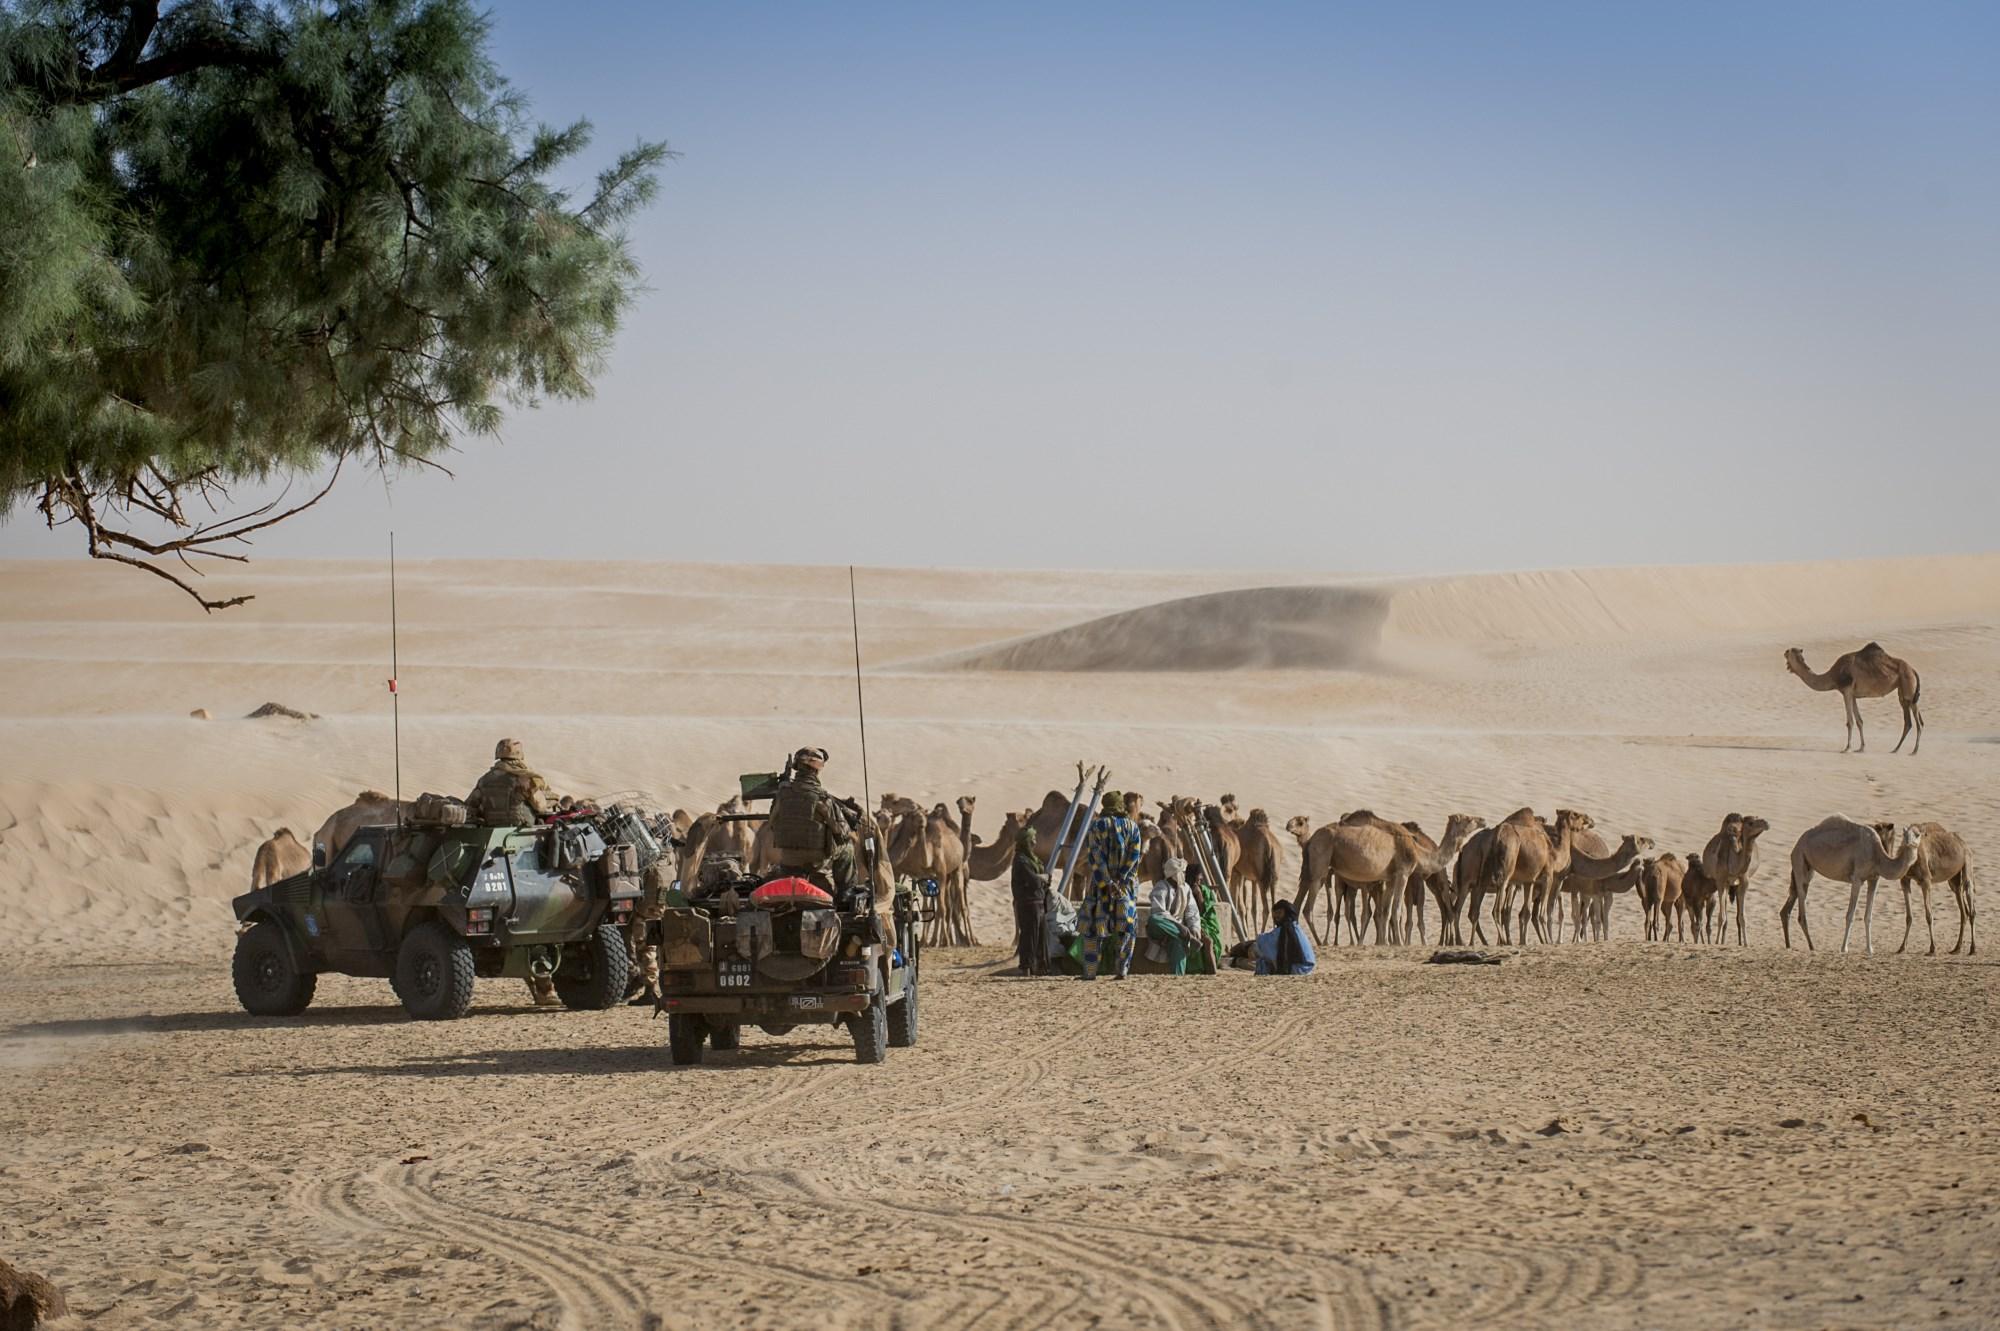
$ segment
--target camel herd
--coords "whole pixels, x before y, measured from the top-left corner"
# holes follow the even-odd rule
[[[1319,827],[1301,815],[1284,824],[1301,849],[1296,905],[1321,942],[1360,944],[1429,942],[1428,907],[1436,904],[1439,943],[1489,942],[1483,923],[1489,903],[1498,943],[1541,942],[1608,940],[1613,899],[1630,892],[1642,906],[1646,940],[1727,943],[1732,915],[1735,943],[1744,944],[1747,899],[1768,821],[1731,812],[1699,851],[1654,853],[1653,839],[1631,833],[1610,844],[1587,813],[1561,808],[1547,821],[1525,807],[1490,826],[1478,816],[1454,812],[1437,840],[1413,822],[1396,822],[1360,809]],[[1804,906],[1815,877],[1846,883],[1851,889],[1841,949],[1845,952],[1858,903],[1862,908],[1865,949],[1872,954],[1872,909],[1876,887],[1884,879],[1901,884],[1905,911],[1904,951],[1913,925],[1911,888],[1920,891],[1931,955],[1936,953],[1931,892],[1943,885],[1959,910],[1959,931],[1950,952],[1977,952],[1971,857],[1963,839],[1939,823],[1861,823],[1836,814],[1800,835],[1790,855],[1790,890],[1778,915],[1787,948],[1795,911],[1805,947],[1813,947]],[[941,890],[927,945],[976,946],[968,886],[1007,878],[1021,832],[1031,832],[1044,863],[1052,858],[1071,798],[1051,789],[1038,807],[1008,812],[991,841],[972,833],[977,797],[962,795],[951,809],[886,793],[861,834],[878,837],[881,879],[936,879]],[[1212,803],[1184,796],[1154,803],[1157,813],[1140,813],[1143,882],[1159,879],[1168,856],[1198,864],[1197,836],[1222,874],[1246,930],[1268,928],[1278,885],[1281,845],[1263,808],[1241,812],[1233,794]],[[679,877],[690,882],[709,857],[730,856],[755,872],[774,864],[767,836],[740,798],[698,816],[676,809]],[[367,790],[322,823],[313,840],[335,857],[357,827],[397,822],[401,807],[390,796]],[[252,890],[311,867],[311,853],[284,827],[255,851]],[[1144,811],[1144,796],[1128,790],[1127,808]]]

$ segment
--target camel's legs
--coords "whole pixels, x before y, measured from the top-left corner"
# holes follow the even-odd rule
[[[1929,944],[1926,955],[1935,956],[1937,952],[1931,904],[1930,882],[1924,879],[1919,885],[1923,898]],[[1908,910],[1908,894],[1906,886],[1905,893],[1906,917]],[[1908,922],[1906,918],[1906,937],[1908,930]]]
[[[1861,754],[1866,752],[1865,729],[1862,715],[1859,710],[1857,697],[1850,692],[1847,697],[1858,744],[1856,751]]]
[[[1466,916],[1474,942],[1484,945],[1489,942],[1482,927],[1481,916],[1484,906],[1484,893],[1475,887],[1469,891]]]
[[[1913,703],[1910,709],[1914,717],[1915,729],[1915,739],[1912,745],[1912,756],[1916,756],[1920,748],[1924,724],[1920,703]]]
[[[1863,883],[1862,879],[1857,878],[1850,881],[1850,900],[1847,908],[1841,948],[1841,954],[1847,953],[1853,918],[1860,900]]]
[[[1738,946],[1746,946],[1746,926],[1747,880],[1734,886],[1731,891],[1735,902],[1736,928],[1736,942]]]
[[[1902,744],[1908,739],[1913,728],[1913,717],[1912,708],[1908,703],[1904,703],[1902,707],[1904,723],[1904,729],[1896,744],[1892,749],[1892,754],[1900,752]],[[1913,745],[1913,757],[1916,752]]]

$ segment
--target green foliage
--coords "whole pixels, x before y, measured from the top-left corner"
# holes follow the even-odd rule
[[[431,460],[460,434],[494,432],[505,407],[586,394],[639,279],[621,225],[652,196],[665,147],[643,143],[620,157],[587,197],[571,196],[552,178],[589,143],[589,126],[538,127],[485,54],[487,22],[463,0],[348,0],[342,3],[189,0],[172,8],[113,0],[0,0],[0,511],[34,503],[51,523],[79,522],[99,558],[203,552],[230,524],[199,526],[184,514],[183,499],[275,473],[316,472],[355,456],[382,468]],[[181,530],[174,540],[152,544],[119,526],[134,513]]]

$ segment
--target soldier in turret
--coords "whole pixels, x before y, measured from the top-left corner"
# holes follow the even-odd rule
[[[473,823],[487,826],[531,826],[538,816],[551,812],[557,806],[557,800],[544,778],[525,764],[523,747],[519,739],[505,738],[496,743],[494,764],[476,783],[466,801]]]
[[[820,783],[820,773],[829,759],[825,749],[806,747],[794,754],[786,776],[773,796],[770,816],[772,845],[779,866],[796,875],[821,878],[836,892],[846,888],[852,879],[855,866],[853,809],[829,794]]]

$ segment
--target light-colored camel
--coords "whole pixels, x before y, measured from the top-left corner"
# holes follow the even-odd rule
[[[1712,906],[1717,912],[1734,903],[1737,945],[1745,946],[1745,921],[1748,886],[1756,868],[1758,851],[1757,841],[1770,827],[1765,819],[1733,813],[1725,816],[1718,832],[1709,840],[1702,853],[1702,864],[1707,877],[1714,883],[1719,894]],[[1714,941],[1727,942],[1726,920],[1720,922],[1720,936]]]
[[[1594,831],[1579,835],[1573,840],[1569,867],[1559,888],[1572,894],[1573,941],[1582,941],[1587,927],[1598,933],[1596,941],[1605,941],[1602,933],[1608,930],[1609,893],[1633,890],[1637,885],[1644,852],[1653,848],[1652,838],[1627,834],[1616,847],[1603,854],[1593,853],[1585,841],[1603,844],[1603,837]]]
[[[942,803],[925,813],[910,804],[894,820],[888,842],[888,859],[896,876],[914,879],[935,879],[940,886],[935,917],[927,928],[926,944],[933,946],[976,946],[967,897],[963,832]]]
[[[1366,913],[1361,927],[1374,920],[1376,942],[1410,943],[1413,931],[1418,937],[1424,936],[1423,894],[1426,886],[1443,877],[1468,838],[1484,826],[1483,819],[1463,814],[1449,815],[1443,844],[1434,841],[1414,822],[1393,823],[1367,810],[1355,810],[1341,817],[1342,825],[1376,825],[1396,839],[1400,851],[1410,863],[1399,894],[1388,879],[1368,886],[1366,891],[1349,894],[1363,896]]]
[[[1870,642],[1860,649],[1840,656],[1826,673],[1815,673],[1807,666],[1801,648],[1788,648],[1784,658],[1787,669],[1815,691],[1837,691],[1842,697],[1848,733],[1845,752],[1854,749],[1857,736],[1860,740],[1859,751],[1865,753],[1865,736],[1857,700],[1896,694],[1903,712],[1904,730],[1892,752],[1900,751],[1901,744],[1915,731],[1912,756],[1920,749],[1923,721],[1920,705],[1921,684],[1917,671],[1907,662],[1888,654],[1878,643]]]
[[[1546,909],[1558,881],[1568,869],[1575,835],[1593,825],[1588,816],[1576,810],[1558,809],[1553,823],[1554,835],[1526,808],[1496,826],[1484,867],[1483,882],[1486,891],[1500,896],[1500,942],[1511,943],[1513,898],[1517,884],[1523,892],[1522,939],[1524,943],[1531,922],[1540,941],[1547,942]]]
[[[1647,941],[1666,941],[1667,934],[1677,921],[1681,904],[1682,885],[1685,874],[1683,862],[1672,852],[1665,852],[1656,857],[1648,857],[1644,862],[1639,888],[1640,898],[1645,915],[1645,936]],[[1684,921],[1680,929],[1680,941],[1686,941]]]
[[[257,848],[254,856],[250,888],[255,891],[292,876],[312,869],[312,856],[310,850],[299,842],[288,827],[281,827]],[[1927,917],[1928,913],[1928,887],[1926,889]]]
[[[1879,878],[1901,879],[1916,864],[1924,835],[1918,825],[1903,827],[1900,846],[1893,856],[1887,849],[1883,835],[1875,827],[1834,814],[1801,835],[1791,853],[1790,891],[1779,915],[1786,945],[1789,949],[1789,920],[1795,905],[1806,947],[1812,949],[1806,906],[1807,893],[1815,874],[1849,884],[1850,894],[1840,951],[1846,953],[1855,910],[1865,885],[1864,948],[1872,956],[1872,903]]]
[[[1936,950],[1931,911],[1931,888],[1941,881],[1949,885],[1959,911],[1959,932],[1950,952],[1957,954],[1970,933],[1971,945],[1967,955],[1976,955],[1976,914],[1972,898],[1972,867],[1969,854],[1962,839],[1941,824],[1926,822],[1917,825],[1922,834],[1921,848],[1916,862],[1901,879],[1905,911],[1905,933],[1897,951],[1902,952],[1906,948],[1911,927],[1910,889],[1913,883],[1921,888],[1927,928],[1930,939],[1929,955],[1935,955]]]
[[[335,859],[355,831],[362,827],[397,824],[408,807],[408,802],[400,802],[381,791],[365,790],[358,794],[353,802],[329,816],[314,835],[313,846],[325,846],[329,862]]]
[[[1231,892],[1260,932],[1268,925],[1276,895],[1282,848],[1265,809],[1253,808],[1236,833],[1239,854],[1232,871]]]
[[[1321,945],[1326,945],[1330,939],[1337,946],[1340,940],[1340,926],[1343,914],[1349,923],[1349,942],[1358,945],[1360,941],[1356,907],[1357,889],[1351,884],[1334,879],[1323,912],[1331,924],[1315,926],[1309,908],[1317,898],[1319,888],[1326,884],[1317,884],[1310,895],[1305,890],[1305,867],[1310,861],[1316,832],[1310,818],[1304,815],[1295,815],[1287,821],[1286,831],[1293,836],[1300,849],[1302,865],[1300,893],[1294,903],[1300,919],[1313,929]]]
[[[1296,816],[1286,825],[1302,846],[1298,914],[1310,921],[1309,906],[1329,887],[1366,890],[1374,903],[1375,940],[1378,944],[1400,940],[1403,931],[1395,920],[1413,878],[1423,880],[1443,870],[1478,826],[1478,820],[1467,815],[1452,815],[1442,844],[1431,844],[1404,825],[1383,819],[1364,809],[1345,815],[1339,822],[1312,830],[1308,819]],[[1348,911],[1350,938],[1359,943],[1359,929],[1349,901],[1340,903]],[[1339,914],[1331,910],[1337,933]]]
[[[752,812],[740,795],[735,795],[716,808],[717,822],[710,838],[710,853],[720,855],[735,855],[747,863],[751,862],[758,832],[768,818],[756,822],[727,820],[734,816]]]
[[[1404,943],[1410,942],[1412,911],[1418,942],[1427,941],[1423,894],[1426,887],[1437,900],[1440,911],[1440,943],[1444,941],[1446,903],[1452,898],[1451,870],[1459,853],[1472,836],[1485,828],[1484,819],[1474,815],[1455,813],[1448,815],[1444,838],[1441,842],[1431,839],[1416,822],[1405,822],[1400,825],[1409,834],[1419,853],[1404,899],[1405,913],[1401,934]]]

